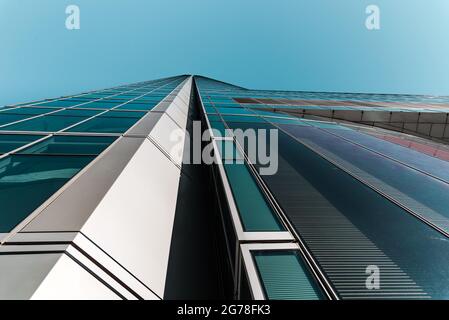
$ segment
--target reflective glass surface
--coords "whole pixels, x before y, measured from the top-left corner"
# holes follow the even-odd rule
[[[149,110],[153,109],[156,104],[157,103],[130,103],[121,106],[116,109],[117,110]]]
[[[94,158],[93,156],[72,156],[68,157],[56,156],[36,156],[14,155],[0,160],[0,233],[9,232],[28,215],[43,203],[47,199],[60,188],[80,170]]]
[[[89,110],[74,108],[72,109],[67,109],[59,111],[53,115],[58,116],[67,116],[86,117],[91,117],[100,113],[104,111],[96,110]]]
[[[49,115],[44,116],[32,119],[4,127],[3,130],[20,131],[34,131],[53,132],[61,130],[67,127],[83,120],[88,118],[87,117],[65,116]]]
[[[71,107],[77,105],[82,104],[86,102],[86,100],[68,99],[66,99],[64,100],[48,101],[35,104],[35,106],[44,107],[44,106],[59,107]]]
[[[32,115],[37,115],[44,114],[49,112],[53,112],[59,109],[55,108],[52,108],[24,107],[20,107],[22,108],[17,108],[6,111],[11,114],[15,114]]]
[[[297,251],[286,250],[280,251],[257,251],[253,252],[253,257],[262,283],[265,290],[266,297],[271,300],[324,300],[325,296],[311,275],[310,271]]]
[[[9,152],[25,145],[33,141],[40,139],[43,136],[27,135],[17,135],[5,134],[1,134],[0,137],[0,154]]]
[[[62,154],[97,155],[109,146],[117,137],[103,137],[81,136],[53,136],[41,142],[20,151],[20,154]]]
[[[0,125],[6,125],[6,124],[21,120],[31,117],[32,117],[32,115],[14,114],[7,113],[5,112],[1,112],[0,115]],[[2,128],[0,128],[0,129],[1,130],[6,130]]]
[[[427,218],[443,229],[449,232],[449,191],[449,184],[412,168],[408,167],[385,156],[367,149],[319,129],[311,127],[282,126],[287,131],[302,141],[318,148],[323,154],[327,155],[358,177],[374,185],[414,212]],[[443,167],[449,170],[449,166],[443,161],[434,159],[443,163],[438,167],[444,172]],[[404,150],[405,154],[409,152],[408,148]],[[424,162],[418,167],[423,168]]]
[[[70,132],[86,132],[109,133],[123,133],[126,131],[140,119],[134,118],[106,117],[100,116],[80,124],[68,130]]]
[[[110,109],[117,106],[121,104],[120,102],[112,101],[99,100],[99,101],[90,102],[79,107],[86,108],[91,108],[106,109]]]
[[[237,204],[245,231],[280,231],[285,230],[273,211],[272,211],[248,170],[245,164],[225,164],[224,165],[227,176],[230,183],[233,194]]]

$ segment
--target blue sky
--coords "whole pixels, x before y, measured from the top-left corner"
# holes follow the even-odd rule
[[[255,89],[266,89],[427,94],[436,95],[449,95],[449,0],[339,0],[112,0],[0,0],[0,105],[68,94],[184,73],[201,74]],[[365,7],[370,4],[378,5],[381,11],[381,30],[370,31],[365,28]],[[81,12],[81,29],[69,31],[65,27],[65,7],[71,4],[79,5]]]

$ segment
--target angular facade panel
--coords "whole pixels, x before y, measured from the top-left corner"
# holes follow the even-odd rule
[[[0,265],[10,275],[1,277],[0,299],[261,299],[448,299],[449,275],[449,196],[449,148],[447,144],[449,98],[441,97],[251,90],[200,76],[183,75],[20,105],[0,107]]]

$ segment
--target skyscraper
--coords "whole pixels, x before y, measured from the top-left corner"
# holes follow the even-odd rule
[[[339,299],[447,299],[449,284],[449,146],[449,97],[250,90],[204,77],[184,75],[0,108],[0,298],[7,299]],[[212,156],[213,162],[198,161],[204,154]],[[243,132],[245,140],[236,136]]]

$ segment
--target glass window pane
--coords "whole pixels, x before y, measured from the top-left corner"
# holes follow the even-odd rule
[[[128,103],[130,104],[126,104],[117,108],[117,110],[148,110],[153,109],[156,104],[157,103]]]
[[[242,108],[242,106],[238,104],[232,103],[220,103],[217,105],[215,105],[219,108]]]
[[[90,102],[95,103],[105,103],[114,104],[114,103],[118,105],[124,103],[125,101],[119,99],[109,98],[104,98],[104,96],[102,100],[93,101],[97,99],[93,99],[89,100]]]
[[[68,109],[60,111],[54,114],[56,116],[67,116],[86,117],[91,117],[100,113],[104,111],[96,110],[91,110],[79,109],[75,108],[73,109]]]
[[[308,126],[307,122],[303,121],[299,119],[280,118],[270,117],[263,117],[263,119],[273,123],[280,124],[288,124],[304,126]]]
[[[18,108],[11,110],[7,111],[7,113],[12,114],[34,115],[38,115],[43,114],[50,112],[53,112],[59,109],[55,108],[48,108],[28,107],[20,107],[22,108]]]
[[[273,300],[324,300],[325,296],[318,285],[315,280],[311,275],[307,266],[299,255],[297,251],[287,250],[283,251],[260,251],[252,252],[258,272],[264,287],[267,298]]]
[[[10,123],[32,117],[31,115],[27,115],[11,114],[3,112],[1,112],[0,115],[0,125],[4,125]],[[1,128],[0,130],[7,130],[5,129]]]
[[[218,112],[222,114],[235,114],[254,115],[254,113],[249,110],[242,108],[235,108],[217,107]]]
[[[97,117],[90,120],[80,124],[68,130],[68,132],[85,132],[108,133],[123,133],[126,131],[140,119],[136,118],[130,118],[108,117]]]
[[[147,112],[135,111],[118,111],[112,110],[114,111],[108,111],[108,112],[101,115],[101,117],[117,117],[122,118],[126,117],[135,118],[139,118],[143,117],[146,113]]]
[[[210,124],[212,129],[218,130],[220,134],[215,134],[215,136],[227,137],[226,136],[226,129],[223,122],[211,121]]]
[[[234,142],[235,141],[227,140],[216,140],[217,146],[222,160],[231,163],[236,163],[236,161],[240,161],[239,163],[243,164],[243,160],[244,158],[242,154],[237,148]]]
[[[114,93],[106,94],[102,94],[99,93],[95,94],[91,94],[83,95],[75,98],[79,99],[79,98],[95,100],[97,99],[104,98],[109,95],[111,95]]]
[[[119,99],[130,100],[135,98],[138,96],[129,94],[127,95],[119,95],[112,97],[115,99]]]
[[[0,153],[4,153],[9,152],[27,144],[33,141],[37,140],[43,136],[29,135],[13,135],[5,134],[7,135],[2,134],[1,136],[0,134]]]
[[[257,116],[238,116],[230,115],[232,116],[226,115],[223,116],[223,117],[226,122],[252,122],[265,123],[265,121],[261,118]]]
[[[352,130],[329,129],[328,131],[362,145],[382,154],[400,161],[410,166],[431,174],[444,180],[449,183],[449,162],[438,159],[433,155],[438,155],[438,152],[449,154],[442,146],[436,147],[409,140],[407,135],[396,136],[384,135],[373,136],[369,135],[370,131],[364,132],[365,133]]]
[[[145,97],[145,99],[137,99],[132,101],[132,103],[139,104],[151,104],[155,105],[161,101],[163,99],[160,97]]]
[[[449,202],[449,185],[438,180],[428,175],[418,171],[378,154],[323,131],[310,127],[293,127],[285,126],[287,131],[302,141],[311,142],[320,148],[321,152],[335,161],[341,166],[358,177],[369,182],[377,188],[414,212],[423,216],[447,232],[449,231],[449,214],[447,210]],[[445,167],[439,166],[441,172]]]
[[[207,107],[206,105],[205,110],[208,115],[215,114],[217,114],[218,113],[216,109],[213,107]]]
[[[93,155],[97,155],[109,146],[112,142],[116,140],[116,137],[100,137],[78,136],[54,136],[28,148],[21,151],[20,154],[72,154]]]
[[[55,192],[59,189],[77,173],[95,157],[93,156],[71,156],[67,157],[59,156],[36,156],[14,155],[0,160],[0,200],[1,206],[0,213],[0,233],[9,232],[19,223],[37,208]]]
[[[79,107],[86,108],[91,108],[96,109],[94,108],[103,109],[110,109],[124,102],[109,101],[103,100],[101,101],[97,101],[88,103],[81,106]]]
[[[216,115],[207,115],[207,116],[210,122],[211,121],[219,121],[221,122],[222,120],[220,116]]]
[[[68,100],[63,100],[49,101],[37,104],[35,105],[38,106],[42,106],[61,107],[69,107],[84,103],[86,102],[85,100],[67,99]]]
[[[77,117],[48,115],[46,116],[40,117],[14,124],[4,127],[3,130],[32,131],[40,131],[53,132],[61,130],[67,127],[83,120],[88,117]]]
[[[379,261],[379,268],[392,269],[391,282],[397,283],[400,287],[384,282],[381,288],[383,297],[388,298],[406,297],[416,299],[423,298],[448,299],[449,278],[447,276],[447,267],[449,259],[449,243],[444,235],[424,223],[391,201],[334,165],[290,136],[280,131],[279,138],[279,164],[277,174],[261,176],[312,253],[321,252],[314,257],[338,293],[343,298],[357,298],[362,294],[366,297],[379,297],[379,293],[366,289],[360,276],[371,261]],[[334,252],[344,252],[346,261],[355,261],[362,271],[356,273]],[[351,288],[339,281],[339,275],[333,271],[337,267],[344,273],[348,281],[358,284]],[[323,252],[323,241],[333,244]],[[366,249],[360,251],[352,250],[355,244]],[[355,148],[353,153],[360,152]]]
[[[224,164],[225,170],[238,208],[241,216],[243,226],[246,231],[280,231],[285,230],[273,211],[272,212],[264,197],[258,187],[248,170],[245,164]]]

